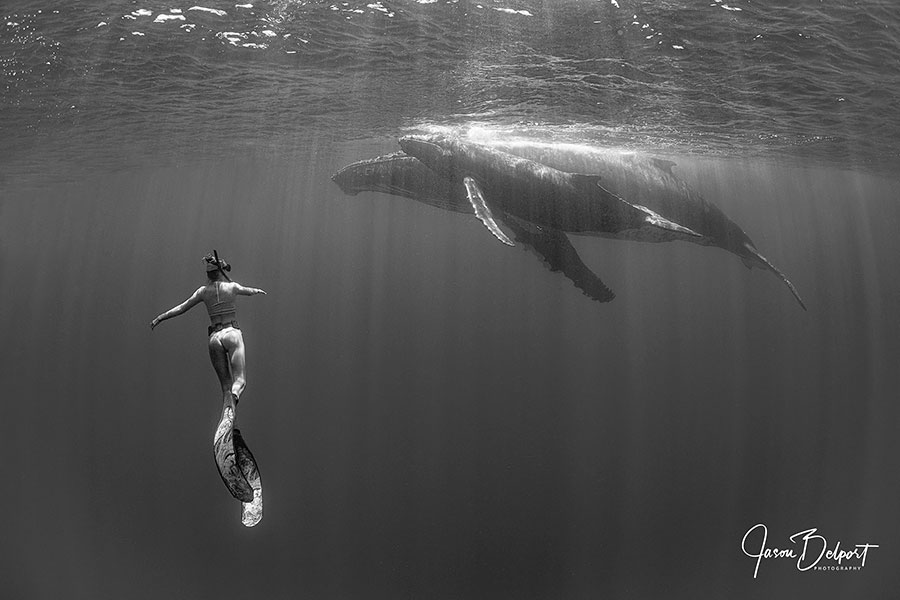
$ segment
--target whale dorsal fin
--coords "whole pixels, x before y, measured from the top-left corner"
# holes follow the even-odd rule
[[[678,164],[672,161],[656,158],[651,158],[651,162],[658,168],[669,174],[674,176],[672,169]]]
[[[471,177],[466,176],[463,181],[466,189],[468,199],[476,215],[494,236],[503,243],[510,246],[516,245],[509,238],[500,228],[485,200],[482,192],[476,181]]]

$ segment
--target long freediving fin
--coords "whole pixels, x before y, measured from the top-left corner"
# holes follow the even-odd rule
[[[253,527],[261,521],[263,516],[263,503],[261,479],[257,463],[245,442],[239,430],[235,427],[233,437],[234,447],[238,465],[243,475],[253,490],[253,498],[251,502],[242,502],[242,524],[248,527]]]
[[[541,258],[544,265],[551,271],[560,272],[587,296],[598,302],[610,302],[616,295],[583,262],[565,233],[554,229],[538,226],[508,215],[504,222],[513,232],[516,240],[532,250]]]
[[[495,219],[490,209],[486,203],[482,192],[476,181],[473,178],[466,176],[463,181],[466,189],[468,199],[477,217],[498,240],[507,245],[511,246],[515,245],[500,228]]]
[[[227,404],[223,409],[222,415],[214,436],[213,445],[215,461],[220,475],[224,483],[232,495],[243,502],[253,502],[255,492],[242,473],[237,463],[234,445],[234,408]]]

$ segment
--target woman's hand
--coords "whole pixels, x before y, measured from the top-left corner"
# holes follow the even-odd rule
[[[151,321],[150,326],[151,330],[153,330],[161,321],[160,317],[156,317]]]

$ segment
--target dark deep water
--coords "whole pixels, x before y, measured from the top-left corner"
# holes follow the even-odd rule
[[[5,456],[0,587],[8,598],[881,598],[900,588],[898,541],[900,337],[900,186],[896,173],[899,15],[891,2],[753,4],[620,2],[457,2],[208,4],[226,16],[182,7],[185,20],[152,21],[172,7],[126,2],[4,7],[0,29],[3,82],[0,140],[0,327],[6,342],[0,373],[7,399],[0,427]],[[465,131],[474,125],[483,136],[532,136],[543,141],[619,146],[660,153],[679,162],[675,172],[739,224],[796,285],[810,310],[802,312],[778,280],[715,248],[574,238],[583,259],[617,291],[613,303],[596,304],[522,250],[504,248],[471,217],[376,193],[345,196],[328,178],[346,163],[395,150],[398,134],[442,126]],[[261,467],[266,515],[259,527],[246,530],[211,461],[211,438],[221,406],[205,347],[206,318],[201,307],[150,332],[148,322],[202,284],[201,256],[215,247],[234,264],[233,277],[270,293],[239,302],[250,380],[238,412],[240,426]],[[768,547],[793,548],[787,537],[816,526],[830,548],[876,543],[861,571],[800,571],[791,559],[755,561],[741,551],[741,538],[757,522],[768,525]]]

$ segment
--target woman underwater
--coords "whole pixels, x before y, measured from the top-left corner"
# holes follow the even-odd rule
[[[217,252],[203,256],[208,281],[183,302],[153,319],[150,325],[152,330],[162,321],[181,315],[202,302],[206,305],[211,323],[208,329],[208,346],[210,359],[220,382],[223,395],[223,412],[214,437],[214,452],[217,466],[224,482],[233,496],[243,502],[243,521],[246,526],[254,526],[262,517],[261,485],[256,464],[241,436],[239,430],[234,428],[235,410],[246,385],[245,364],[245,351],[242,334],[237,323],[235,300],[238,295],[250,296],[267,293],[261,289],[246,287],[230,279],[226,272],[231,270],[231,265],[219,258]]]

